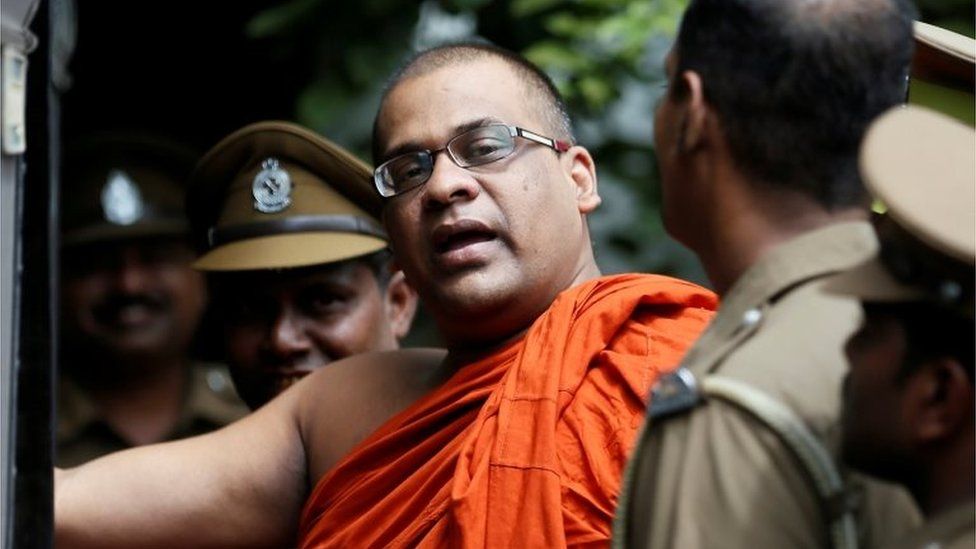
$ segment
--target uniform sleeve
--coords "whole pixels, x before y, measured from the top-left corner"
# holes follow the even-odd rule
[[[688,414],[664,420],[652,426],[637,465],[631,510],[630,547],[698,549],[721,547],[730,549],[785,548],[821,548],[828,544],[817,501],[798,462],[774,434],[750,416],[726,403],[713,401]]]

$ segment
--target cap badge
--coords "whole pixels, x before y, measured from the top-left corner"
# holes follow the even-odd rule
[[[292,188],[290,177],[287,171],[280,167],[279,161],[274,158],[268,158],[262,162],[262,169],[256,176],[252,184],[252,194],[255,200],[253,208],[264,213],[277,213],[287,208],[291,203],[290,195]]]
[[[120,170],[113,170],[108,173],[107,181],[100,194],[100,199],[105,219],[111,223],[118,225],[131,225],[143,217],[145,210],[141,194],[137,186],[125,172]]]

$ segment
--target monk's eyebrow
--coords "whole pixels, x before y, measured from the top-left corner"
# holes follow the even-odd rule
[[[382,155],[380,163],[384,162],[399,155],[424,150],[428,148],[416,141],[407,141],[396,146],[390,149]],[[504,122],[494,117],[484,117],[472,121],[463,123],[458,125],[453,128],[450,134],[452,137],[472,129],[497,124],[504,124]]]

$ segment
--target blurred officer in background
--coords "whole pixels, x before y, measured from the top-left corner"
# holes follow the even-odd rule
[[[124,134],[90,138],[67,151],[63,167],[63,204],[61,262],[61,344],[56,464],[70,467],[119,449],[208,432],[240,417],[247,411],[234,393],[225,370],[213,365],[194,364],[188,355],[207,299],[203,277],[189,266],[194,256],[183,211],[183,186],[194,156],[167,142]]]
[[[212,294],[223,333],[224,354],[238,391],[252,409],[257,408],[313,370],[341,358],[362,352],[396,349],[409,330],[416,310],[417,295],[393,265],[386,235],[377,219],[381,205],[379,196],[365,185],[372,173],[369,167],[341,148],[306,129],[286,122],[262,122],[245,127],[224,139],[208,152],[194,171],[188,191],[188,210],[197,244],[203,253],[193,266],[209,273]]]
[[[921,529],[897,546],[908,548],[974,548],[974,500],[976,477],[976,440],[974,436],[974,284],[976,252],[976,134],[972,128],[919,106],[891,111],[872,126],[865,139],[860,163],[867,188],[888,209],[877,225],[882,247],[877,257],[831,281],[827,290],[860,298],[866,317],[860,330],[849,340],[846,351],[852,365],[844,390],[842,456],[851,466],[906,486],[929,519]]]

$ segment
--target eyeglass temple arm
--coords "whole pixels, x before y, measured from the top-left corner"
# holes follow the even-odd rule
[[[514,134],[524,138],[552,148],[559,152],[565,152],[570,148],[570,144],[561,140],[554,140],[534,133],[519,127],[512,127]]]

